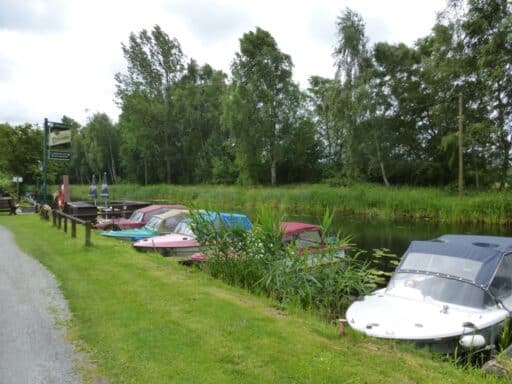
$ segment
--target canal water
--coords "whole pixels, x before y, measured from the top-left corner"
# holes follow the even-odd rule
[[[330,231],[333,233],[339,232],[343,238],[349,234],[353,240],[350,242],[358,248],[365,250],[371,253],[372,250],[378,248],[387,248],[393,253],[401,257],[404,252],[412,240],[425,240],[432,239],[444,234],[468,234],[479,235],[512,236],[512,228],[507,226],[475,225],[436,223],[429,221],[396,221],[365,217],[344,217],[340,216],[335,218]],[[319,224],[322,217],[307,215],[288,215],[286,219],[289,220],[300,221]]]

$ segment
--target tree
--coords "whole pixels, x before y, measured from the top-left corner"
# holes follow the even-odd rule
[[[510,155],[511,145],[510,137],[512,130],[512,2],[505,0],[468,0],[468,10],[462,27],[466,35],[465,48],[473,64],[471,75],[475,80],[475,93],[485,107],[485,118],[497,129],[497,147],[500,159],[500,180],[503,185],[505,181],[510,167]]]
[[[107,169],[111,179],[115,184],[117,181],[117,165],[119,162],[119,133],[117,128],[106,114],[102,113],[96,113],[90,119],[82,131],[82,136],[81,140],[83,145],[87,150],[84,155],[89,168],[95,175],[100,175]]]
[[[183,74],[183,54],[179,42],[175,39],[171,39],[157,24],[149,34],[147,30],[143,30],[137,35],[132,33],[129,38],[128,46],[122,44],[122,49],[128,65],[128,74],[116,74],[117,93],[125,120],[143,124],[137,128],[142,130],[148,139],[137,145],[145,145],[145,147],[132,147],[137,153],[142,155],[146,169],[145,173],[147,182],[147,170],[150,154],[158,155],[163,159],[165,166],[165,179],[167,183],[171,183],[173,153],[176,153],[176,125],[172,95],[173,88]],[[139,107],[133,103],[134,98],[143,101],[143,105],[148,108],[141,112]],[[154,148],[154,143],[158,143],[158,147]],[[136,138],[131,142],[137,142]]]
[[[269,32],[257,28],[255,32],[246,32],[240,40],[240,52],[237,52],[232,67],[233,84],[230,90],[230,94],[226,100],[223,118],[226,126],[230,128],[234,138],[237,150],[237,159],[240,172],[239,181],[253,183],[259,180],[258,169],[263,163],[270,168],[270,182],[274,186],[277,182],[277,163],[282,159],[283,153],[282,143],[284,139],[283,135],[286,127],[290,124],[294,111],[298,106],[295,95],[300,91],[297,86],[292,80],[292,71],[293,65],[290,56],[281,52],[278,47],[276,42]]]
[[[39,165],[38,161],[42,160],[42,150],[43,134],[42,130],[29,124],[19,125],[14,127],[8,124],[0,124],[0,148],[9,149],[0,151],[0,174],[4,183],[12,180],[12,176],[21,176],[24,180],[24,184],[35,184],[36,179],[40,174]]]
[[[343,147],[344,151],[340,155],[344,164],[344,173],[350,178],[358,178],[360,171],[357,158],[359,154],[358,145],[356,138],[358,125],[366,111],[364,111],[364,105],[356,105],[358,87],[363,86],[363,84],[360,80],[365,76],[363,72],[365,71],[369,60],[368,48],[367,47],[368,39],[365,34],[365,25],[361,16],[347,7],[337,19],[336,23],[338,40],[333,55],[335,59],[336,73],[336,78],[342,82],[342,90],[340,100],[343,104],[347,112],[340,123],[342,128],[344,145]]]
[[[344,101],[342,98],[342,89],[340,80],[323,78],[318,76],[312,76],[309,80],[309,86],[308,90],[310,105],[312,111],[313,119],[319,139],[325,149],[322,157],[331,170],[342,167],[341,156],[343,149],[343,132],[341,126],[345,114]]]

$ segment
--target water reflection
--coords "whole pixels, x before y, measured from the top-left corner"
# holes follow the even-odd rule
[[[360,248],[369,251],[376,248],[388,248],[394,253],[400,256],[402,255],[412,240],[426,240],[434,238],[444,234],[470,234],[479,235],[512,236],[512,228],[504,226],[478,225],[446,224],[427,221],[411,222],[386,220],[377,218],[359,217],[352,216],[348,217],[339,216],[334,219],[331,231],[334,232],[340,231],[342,236],[351,235],[355,244]],[[287,219],[291,220],[302,221],[318,224],[322,218],[309,215],[288,215]]]

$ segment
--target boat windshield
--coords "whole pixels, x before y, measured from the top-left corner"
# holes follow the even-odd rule
[[[443,277],[416,273],[397,272],[393,276],[386,289],[386,293],[393,296],[428,302],[438,302],[482,309],[496,305],[491,296],[483,289],[466,282]]]
[[[400,270],[412,270],[433,273],[440,273],[469,280],[470,281],[475,281],[478,273],[483,265],[480,261],[445,255],[423,253],[421,252],[409,252],[400,266]]]
[[[154,231],[158,231],[158,227],[159,228],[162,221],[162,218],[155,216],[153,216],[146,225],[147,228]]]
[[[195,236],[188,222],[184,221],[181,221],[177,226],[175,230],[175,233],[177,233],[181,235],[183,235],[191,237],[195,237]]]
[[[296,245],[300,249],[311,248],[320,246],[322,243],[322,238],[318,230],[313,230],[309,231],[305,231],[293,236],[288,236],[283,239],[285,244],[292,243]]]
[[[141,222],[143,218],[143,213],[141,212],[134,211],[130,217],[129,220],[133,222]]]

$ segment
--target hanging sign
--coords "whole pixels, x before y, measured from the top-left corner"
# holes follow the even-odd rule
[[[57,147],[55,146],[64,147],[69,147],[71,140],[71,130],[69,125],[61,123],[55,122],[49,122],[49,138],[48,143],[49,147]]]

